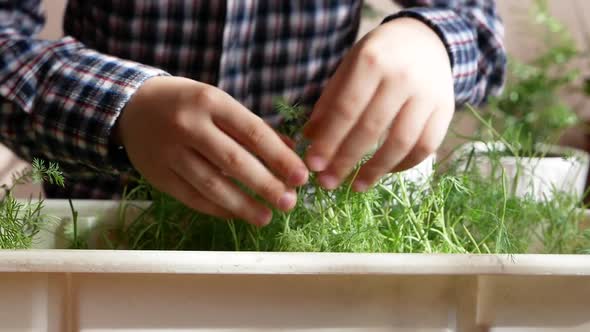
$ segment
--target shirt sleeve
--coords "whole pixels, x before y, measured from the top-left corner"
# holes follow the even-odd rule
[[[34,157],[55,161],[70,169],[78,169],[82,172],[93,170],[115,172],[130,168],[128,161],[113,157],[109,143],[112,129],[121,111],[141,84],[150,77],[167,74],[160,70],[129,61],[98,53],[71,37],[66,37],[52,41],[36,39],[36,35],[44,25],[44,17],[41,7],[41,0],[0,0],[0,140],[22,158],[29,161]]]
[[[500,94],[505,81],[506,63],[506,53],[503,41],[504,29],[494,0],[396,0],[400,5],[405,6],[403,10],[386,18],[384,22],[400,17],[410,17],[418,19],[430,26],[439,36],[446,47],[451,62],[454,81],[455,100],[459,106],[467,103],[478,105],[485,101],[488,96]]]

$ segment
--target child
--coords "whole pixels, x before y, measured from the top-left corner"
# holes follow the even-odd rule
[[[306,183],[309,170],[317,172],[320,183],[328,189],[337,187],[361,158],[383,136],[384,144],[361,170],[353,185],[355,190],[364,191],[384,174],[409,168],[437,149],[444,137],[456,105],[482,102],[486,96],[498,92],[504,80],[505,55],[502,43],[502,29],[493,0],[432,0],[398,1],[405,9],[385,19],[382,24],[355,44],[362,4],[360,0],[327,1],[313,0],[288,1],[270,0],[220,1],[189,0],[109,0],[99,1],[69,0],[64,19],[65,38],[45,42],[34,37],[44,23],[39,0],[0,0],[0,97],[2,101],[0,140],[27,161],[35,157],[58,162],[70,179],[67,191],[46,190],[49,196],[112,198],[121,192],[121,175],[134,168],[153,184],[196,210],[223,217],[239,217],[259,226],[269,223],[272,211],[237,187],[231,179],[236,179],[278,209],[290,210],[296,203],[295,187]],[[303,162],[267,124],[279,120],[272,113],[273,100],[278,96],[314,109],[303,133],[311,143]]]

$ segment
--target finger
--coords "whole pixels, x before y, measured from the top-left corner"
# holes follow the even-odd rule
[[[311,144],[306,154],[305,160],[310,170],[318,172],[323,171],[330,163],[338,148],[360,118],[376,91],[382,77],[374,56],[366,56],[361,51],[349,55],[330,80],[315,107],[310,120],[304,128],[304,136],[310,140]]]
[[[202,144],[193,148],[206,158],[225,174],[233,178],[252,190],[268,202],[279,209],[286,211],[292,209],[296,203],[296,195],[294,190],[290,189],[263,165],[261,161],[256,158],[233,139],[217,128],[214,125],[201,129],[202,138],[201,139]]]
[[[364,191],[401,162],[410,152],[418,140],[419,136],[432,112],[432,106],[428,100],[412,98],[406,102],[399,114],[395,119],[388,136],[384,143],[370,160],[362,166],[356,179],[353,185],[353,189],[357,191]]]
[[[229,211],[214,203],[210,200],[204,197],[202,194],[173,171],[171,171],[166,185],[169,189],[165,191],[190,208],[208,215],[226,219],[232,218],[233,216]]]
[[[398,172],[406,170],[420,163],[436,151],[443,141],[453,116],[453,111],[435,111],[431,116],[414,148],[410,154],[391,171],[394,172]]]
[[[296,144],[294,140],[290,137],[286,135],[285,135],[278,133],[280,134],[278,134],[281,139],[289,148],[293,150],[296,148]]]
[[[212,201],[217,202],[235,216],[242,218],[250,223],[261,226],[268,224],[271,221],[272,213],[269,208],[257,201],[242,190],[228,178],[222,175],[219,169],[214,166],[203,157],[186,147],[186,153],[182,153],[180,158],[174,169],[177,174],[189,183],[205,197]]]
[[[320,127],[320,120],[322,116],[326,115],[324,111],[319,111],[324,108],[319,106],[322,102],[326,102],[328,99],[328,91],[335,90],[332,86],[337,84],[342,78],[344,74],[350,70],[348,68],[352,65],[354,57],[353,58],[352,51],[350,54],[346,55],[336,69],[334,73],[328,81],[324,88],[322,93],[313,108],[309,118],[307,122],[302,129],[303,134],[307,139],[307,135],[315,132],[317,127]],[[323,97],[324,94],[327,97]]]
[[[328,189],[333,189],[339,186],[340,184],[359,162],[365,154],[375,148],[379,140],[386,132],[393,119],[403,104],[406,96],[405,90],[393,88],[388,82],[384,81],[379,87],[373,99],[369,104],[358,122],[338,150],[327,169],[319,175],[318,179],[321,185]]]
[[[231,108],[224,112],[220,112],[214,119],[215,124],[238,142],[245,146],[254,154],[264,161],[265,164],[278,176],[283,179],[291,186],[299,186],[305,184],[308,178],[308,172],[307,168],[301,159],[279,136],[271,127],[260,118],[252,113],[237,102]]]

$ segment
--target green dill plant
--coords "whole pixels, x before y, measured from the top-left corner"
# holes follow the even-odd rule
[[[31,199],[24,201],[18,200],[14,197],[13,192],[16,186],[28,183],[39,183],[43,182],[55,185],[64,186],[64,178],[57,164],[53,163],[46,164],[43,160],[34,159],[31,167],[17,173],[13,176],[11,185],[3,185],[4,195],[0,202],[0,249],[29,249],[33,244],[34,238],[46,220],[43,214],[43,199],[39,198],[34,201]]]
[[[372,4],[367,2],[368,1],[364,1],[362,5],[361,13],[364,18],[373,19],[384,17],[385,13],[378,9],[373,5]]]
[[[543,155],[544,151],[537,151],[539,143],[552,144],[558,141],[565,130],[579,123],[578,115],[562,98],[563,92],[572,87],[579,75],[579,70],[572,67],[572,62],[580,55],[573,39],[563,24],[549,13],[547,1],[543,0],[536,0],[534,4],[534,21],[544,38],[545,49],[531,61],[525,63],[510,58],[508,65],[508,75],[505,90],[500,96],[491,98],[486,110],[486,118],[501,135],[519,149],[519,154],[525,156],[534,156]],[[490,134],[484,130],[482,135],[484,140],[489,140]]]
[[[333,191],[326,190],[317,184],[313,173],[308,185],[298,188],[298,203],[291,212],[274,211],[273,219],[267,227],[259,228],[237,220],[220,220],[191,210],[169,196],[158,191],[142,179],[134,189],[126,192],[117,226],[106,231],[110,248],[122,248],[144,250],[206,250],[229,251],[310,252],[423,253],[489,253],[510,254],[534,252],[547,253],[580,253],[590,249],[590,233],[577,232],[583,219],[579,203],[565,193],[556,193],[553,199],[540,201],[527,197],[517,197],[508,190],[508,180],[501,170],[494,177],[484,176],[475,169],[466,170],[451,166],[444,172],[437,172],[423,183],[408,182],[401,174],[395,174],[363,193],[352,192],[349,182]],[[153,204],[130,217],[123,211],[139,208],[136,202],[150,197]],[[288,110],[292,114],[301,114],[303,108],[290,108],[285,103],[278,107],[280,113]],[[290,127],[291,133],[297,133],[299,128]]]

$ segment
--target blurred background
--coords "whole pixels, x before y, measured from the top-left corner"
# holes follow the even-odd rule
[[[519,61],[525,62],[530,61],[538,55],[546,46],[546,40],[535,24],[532,13],[534,0],[497,0],[498,6],[505,24],[506,34],[506,45],[510,56]],[[590,0],[547,0],[550,14],[564,24],[565,29],[569,32],[576,47],[581,54],[587,54],[590,50]],[[391,0],[366,0],[363,20],[359,37],[377,25],[386,13],[391,13],[398,9]],[[42,38],[53,39],[58,38],[62,35],[61,22],[66,0],[43,0],[48,19],[46,26],[41,35]],[[0,145],[0,183],[10,183],[11,176],[14,172],[27,166],[27,164],[18,159],[8,150]],[[581,124],[590,121],[590,98],[580,93],[564,91],[563,96],[565,103],[578,113]],[[586,135],[585,125],[579,125],[565,131],[560,140],[564,144],[590,150],[590,136]],[[453,130],[462,133],[469,133],[475,126],[474,121],[463,113],[459,113],[454,121]],[[574,59],[570,65],[580,70],[582,80],[584,75],[590,73],[590,60],[587,56]],[[41,191],[38,186],[30,185],[18,188],[16,195],[21,197],[36,194]],[[442,155],[457,143],[450,134],[441,153]]]

